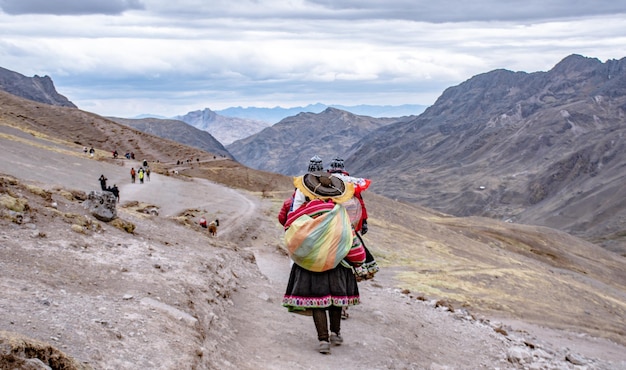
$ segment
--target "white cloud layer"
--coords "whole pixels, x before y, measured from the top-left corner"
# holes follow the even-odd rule
[[[449,1],[431,2],[408,0],[373,1],[369,0],[322,1],[285,0],[178,0],[80,0],[0,0],[0,66],[27,75],[50,75],[59,90],[82,109],[105,115],[129,117],[145,113],[171,116],[202,108],[221,109],[230,106],[294,106],[320,102],[328,104],[432,104],[445,88],[459,83],[477,74],[500,68],[530,72],[547,70],[569,54],[579,54],[604,60],[626,57],[626,3],[611,1],[577,2],[565,1]]]

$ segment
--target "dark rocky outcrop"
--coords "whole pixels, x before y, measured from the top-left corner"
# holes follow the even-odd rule
[[[16,72],[0,67],[0,89],[11,94],[34,101],[47,104],[59,106],[76,108],[76,106],[64,96],[58,93],[51,78],[48,76],[41,77],[36,75],[33,77],[27,77]]]

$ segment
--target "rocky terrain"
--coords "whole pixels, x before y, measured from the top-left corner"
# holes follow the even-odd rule
[[[290,265],[281,243],[282,229],[275,219],[280,203],[293,191],[289,177],[252,170],[226,159],[125,127],[78,109],[47,106],[0,94],[2,105],[0,123],[0,291],[0,368],[107,369],[241,369],[330,368],[362,369],[626,369],[626,302],[624,257],[554,229],[503,222],[486,218],[460,218],[390,199],[370,191],[365,194],[371,231],[364,238],[383,268],[373,280],[361,283],[362,304],[349,310],[350,317],[341,324],[345,345],[333,347],[331,356],[319,355],[311,318],[287,313],[280,304]],[[88,194],[99,189],[98,177],[103,174],[121,189],[117,220],[109,222],[98,221],[82,204]],[[129,168],[138,166],[145,156],[155,171],[146,183],[130,183]],[[217,237],[211,237],[196,223],[201,215],[221,220]],[[125,143],[138,154],[136,161],[110,158],[110,150]],[[94,158],[82,152],[88,142],[96,148]]]
[[[547,72],[528,73],[497,70],[478,75],[459,85],[447,89],[431,107],[414,120],[384,127],[354,146],[346,163],[354,173],[376,179],[375,190],[384,190],[395,198],[409,201],[459,216],[475,215],[557,228],[592,241],[618,253],[626,254],[626,241],[623,236],[626,207],[623,184],[626,178],[623,159],[626,154],[626,146],[618,138],[625,135],[626,93],[626,59],[602,61],[572,54]]]
[[[54,86],[52,79],[48,76],[39,76],[27,77],[19,73],[0,67],[0,91],[4,91],[23,98],[48,104],[76,108],[76,106],[65,97],[57,92]]]

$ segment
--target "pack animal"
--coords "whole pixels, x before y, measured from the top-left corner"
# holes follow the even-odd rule
[[[217,229],[219,225],[219,220],[217,219],[213,221],[211,221],[208,225],[208,229],[209,235],[214,236],[218,235],[217,234]]]

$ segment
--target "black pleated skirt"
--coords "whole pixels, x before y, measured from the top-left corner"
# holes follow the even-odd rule
[[[360,300],[357,282],[352,269],[339,265],[335,268],[324,272],[315,272],[309,271],[293,263],[287,287],[282,304],[290,311],[298,313],[309,314],[308,309],[313,308],[326,308],[330,306],[336,306],[341,307],[359,304]]]

